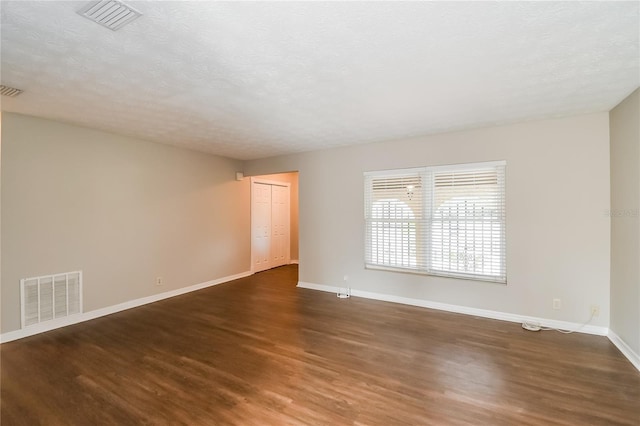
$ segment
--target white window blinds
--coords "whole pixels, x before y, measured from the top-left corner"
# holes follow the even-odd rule
[[[365,265],[370,268],[381,268],[506,283],[505,194],[505,162],[493,162],[451,166],[444,166],[416,169],[365,173]]]
[[[409,172],[393,175],[376,176],[371,174],[366,180],[369,188],[365,202],[367,211],[366,230],[368,237],[366,247],[367,264],[414,270],[424,268],[424,256],[420,252],[420,241],[424,238],[423,191],[423,178],[422,174]]]

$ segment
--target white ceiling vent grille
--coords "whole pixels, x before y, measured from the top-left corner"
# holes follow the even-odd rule
[[[76,314],[82,313],[82,270],[68,273],[21,279],[20,283],[21,299],[21,328],[32,326],[43,322],[50,321]]]
[[[98,0],[88,4],[77,12],[79,14],[84,17],[114,31],[119,29],[141,16],[140,12],[118,0]]]
[[[3,97],[4,96],[14,97],[22,93],[23,91],[19,89],[3,85],[0,85],[0,93]]]

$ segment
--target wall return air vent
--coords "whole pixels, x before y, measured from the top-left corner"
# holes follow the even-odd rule
[[[82,313],[82,271],[76,271],[67,273],[21,279],[20,283],[21,297],[21,324],[22,328]]]
[[[105,27],[115,31],[130,23],[141,15],[140,12],[118,0],[99,0],[91,2],[76,12],[82,16]]]

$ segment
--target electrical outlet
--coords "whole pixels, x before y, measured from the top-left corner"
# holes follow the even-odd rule
[[[599,316],[600,312],[600,307],[597,305],[591,305],[590,311],[592,316],[595,317]]]
[[[561,309],[561,299],[553,299],[553,308],[554,310],[558,310]]]
[[[347,282],[349,280],[349,276],[348,275],[344,275],[343,280],[345,282]]]
[[[161,277],[157,277],[156,280],[156,286],[162,286],[163,284],[163,278]]]

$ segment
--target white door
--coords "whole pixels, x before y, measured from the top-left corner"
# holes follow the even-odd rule
[[[257,272],[283,265],[290,263],[290,189],[289,184],[259,180],[254,178],[252,182],[252,210],[251,214],[252,220],[252,272]]]
[[[271,253],[272,267],[281,266],[289,263],[290,252],[289,221],[290,210],[289,205],[289,187],[283,186],[272,185],[272,195],[271,216],[272,234]]]
[[[270,268],[271,234],[271,185],[253,182],[252,187],[252,246],[253,270],[256,272]]]

